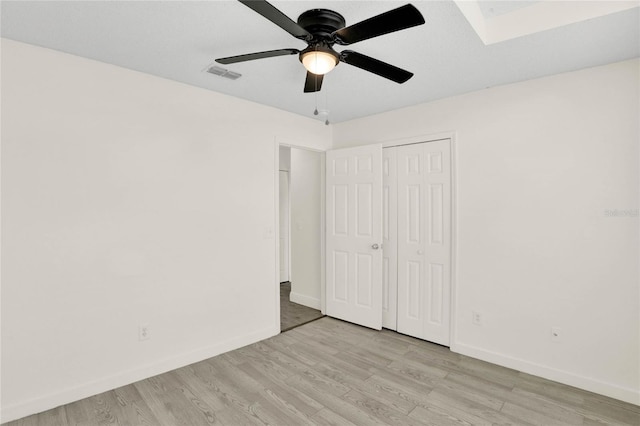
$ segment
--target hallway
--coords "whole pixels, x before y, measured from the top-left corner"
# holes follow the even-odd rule
[[[291,302],[289,297],[291,290],[291,282],[284,282],[280,284],[280,299],[281,321],[281,331],[283,332],[317,319],[323,316],[319,310],[314,309]]]

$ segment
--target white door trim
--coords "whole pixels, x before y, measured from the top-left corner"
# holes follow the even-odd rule
[[[279,172],[280,181],[279,179],[279,208],[280,206],[279,226],[285,226],[286,238],[283,238],[282,233],[283,229],[279,228],[276,237],[280,239],[280,250],[279,254],[282,255],[279,272],[279,278],[278,280],[280,283],[290,281],[291,268],[290,267],[290,211],[289,194],[290,188],[289,175],[289,171],[281,170]],[[286,203],[282,204],[284,199],[286,199]],[[283,189],[285,190],[285,194],[283,194]]]

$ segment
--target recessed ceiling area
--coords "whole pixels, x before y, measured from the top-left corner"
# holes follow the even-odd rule
[[[496,2],[412,1],[426,20],[426,24],[349,45],[350,49],[413,72],[415,76],[402,85],[349,65],[342,63],[325,76],[321,92],[303,93],[306,71],[295,55],[256,60],[224,66],[228,71],[243,75],[235,81],[205,72],[216,58],[260,51],[287,48],[304,49],[306,45],[237,1],[224,1],[44,1],[1,1],[1,37],[49,48],[230,95],[324,121],[327,116],[317,117],[312,114],[315,109],[327,111],[329,120],[335,123],[496,86],[629,59],[640,56],[640,9],[637,2]],[[276,1],[270,2],[294,21],[306,9],[325,8],[340,12],[349,25],[406,4],[398,1],[319,1]],[[558,13],[548,16],[547,27],[532,26],[527,34],[487,43],[480,36],[490,22],[538,22],[538,16],[549,3],[555,3]]]
[[[536,3],[540,3],[540,1],[529,1],[525,0],[517,1],[483,0],[478,0],[477,3],[485,19],[488,19],[497,16],[512,12],[519,9],[524,8]]]
[[[638,7],[639,1],[542,1],[496,1],[474,0],[456,0],[457,5],[482,41],[487,45],[505,41],[597,18]]]

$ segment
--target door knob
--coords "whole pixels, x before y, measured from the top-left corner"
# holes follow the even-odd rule
[[[373,247],[371,248],[375,250],[379,249],[379,245],[376,243],[375,243],[370,247]]]
[[[421,250],[417,250],[417,254],[420,255],[422,255],[424,253],[423,250],[419,249]]]

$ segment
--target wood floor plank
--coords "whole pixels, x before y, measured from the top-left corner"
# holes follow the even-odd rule
[[[314,365],[317,363],[314,361],[308,364],[299,361],[301,360],[296,357],[296,351],[293,352],[289,355],[279,351],[274,351],[269,355],[269,359],[281,367],[289,371],[294,374],[298,373],[302,373],[308,369],[310,365]],[[283,348],[283,352],[289,350],[289,347]]]
[[[473,423],[468,421],[469,416],[465,413],[461,413],[457,410],[454,411],[434,405],[429,405],[428,407],[418,406],[408,415],[410,417],[428,425],[435,426],[459,426],[463,425],[467,426],[474,425],[480,426],[491,425],[491,422],[483,422]]]
[[[412,377],[405,375],[401,372],[388,368],[381,368],[377,369],[373,369],[371,378],[376,379],[385,380],[395,385],[399,386],[403,389],[407,389],[413,392],[427,394],[433,390],[442,379],[436,380],[428,380],[419,381]]]
[[[352,390],[344,395],[344,399],[361,410],[375,417],[384,424],[393,425],[417,426],[424,425],[420,420],[409,416],[395,409],[385,401],[377,398],[370,394],[356,390]]]
[[[123,406],[133,403],[142,399],[142,397],[134,385],[130,384],[113,390],[114,394],[118,400],[119,404]]]
[[[32,415],[19,420],[13,423],[22,426],[65,426],[69,424],[64,405],[41,413]]]
[[[246,374],[254,378],[263,385],[266,394],[278,404],[293,412],[290,407],[294,406],[296,412],[301,412],[306,416],[311,417],[324,408],[321,404],[301,393],[292,392],[284,380],[277,377],[271,377],[258,369],[256,365],[244,364],[239,366]]]
[[[295,369],[293,372],[291,369],[284,366],[278,362],[279,354],[274,357],[272,352],[265,356],[264,354],[256,351],[244,351],[241,358],[245,361],[235,364],[239,366],[250,364],[253,365],[259,369],[275,379],[285,379],[295,374]]]
[[[37,415],[38,417],[38,425],[43,426],[45,425],[50,426],[64,426],[68,424],[68,420],[64,406],[61,406]]]
[[[206,366],[200,365],[197,366],[193,365],[176,370],[176,375],[181,379],[184,384],[185,388],[189,389],[193,394],[201,395],[205,403],[215,411],[226,409],[228,404],[221,398],[217,387],[209,380],[207,376],[201,375],[196,372],[196,368],[206,369]]]
[[[317,365],[314,369],[324,375],[352,389],[357,389],[366,394],[376,398],[383,398],[386,404],[398,411],[407,414],[415,408],[415,403],[399,394],[369,381],[370,377],[364,381],[355,376],[350,374],[342,369],[337,368],[328,363]]]
[[[584,418],[578,415],[572,416],[568,414],[557,419],[558,415],[547,415],[547,413],[538,409],[514,404],[510,402],[506,402],[501,411],[502,412],[515,418],[522,419],[526,419],[527,422],[537,426],[555,426],[578,425],[582,425],[584,422]]]
[[[289,349],[299,356],[303,356],[314,361],[308,368],[313,368],[315,365],[325,363],[330,363],[355,376],[363,380],[365,380],[372,375],[368,365],[362,365],[358,362],[351,361],[343,354],[335,355],[337,356],[327,354],[322,355],[310,349],[305,345],[292,345]]]
[[[281,349],[281,352],[286,356],[296,361],[290,365],[294,366],[301,371],[305,371],[307,367],[315,365],[318,361],[318,354],[314,351],[309,350],[306,346],[300,342]],[[304,364],[304,368],[300,369],[300,364]],[[292,330],[292,332],[296,330]]]
[[[109,391],[91,397],[84,400],[85,409],[89,420],[93,421],[95,425],[108,425],[117,424],[119,417],[123,417],[118,400],[113,391]]]
[[[303,425],[455,425],[607,425],[640,426],[640,407],[450,352],[447,348],[386,330],[376,331],[326,317],[264,341],[154,377],[9,423],[5,426],[60,426],[133,425],[137,426],[260,425],[294,426]]]
[[[427,366],[419,367],[404,360],[395,361],[388,365],[387,370],[396,372],[403,377],[419,383],[425,383],[436,384],[440,382],[443,378],[447,376],[447,373],[440,370],[428,368]]]
[[[71,403],[64,406],[65,411],[67,419],[69,425],[75,425],[84,424],[90,420],[91,416],[85,407],[86,407],[89,398]],[[15,422],[15,426],[23,424],[19,422]]]
[[[199,377],[203,377],[211,391],[218,399],[222,401],[225,407],[224,409],[215,411],[219,419],[224,417],[241,419],[243,424],[261,424],[265,424],[262,413],[262,409],[258,406],[259,394],[255,388],[244,389],[229,378],[220,376],[213,370],[211,366],[202,364],[197,366],[195,370]],[[228,424],[223,421],[222,424]]]
[[[313,369],[309,369],[302,374],[294,376],[287,380],[288,385],[301,379],[318,389],[325,393],[337,396],[341,396],[350,390],[350,388],[318,372]]]
[[[266,341],[263,342],[267,343],[271,343],[279,348],[286,347],[296,342],[296,341],[288,332],[286,333],[282,333],[278,335],[273,337]]]
[[[466,375],[478,377],[486,379],[489,378],[494,383],[500,384],[510,388],[514,387],[520,380],[519,372],[482,361],[460,356],[457,359],[442,353],[427,351],[410,351],[404,358],[424,364],[430,365],[443,371],[460,373]]]
[[[580,411],[583,416],[592,420],[597,420],[605,422],[624,424],[631,424],[640,425],[640,407],[629,404],[621,405],[617,404],[618,401],[612,403],[609,401],[604,401],[600,398],[590,397],[585,403]]]
[[[494,398],[504,401],[510,400],[512,396],[512,388],[492,382],[489,378],[483,378],[465,374],[463,373],[451,372],[446,376],[446,380],[470,388],[477,392],[482,392]]]
[[[521,395],[532,401],[540,401],[545,404],[555,406],[559,406],[585,418],[597,423],[604,424],[635,424],[640,425],[640,412],[637,410],[629,410],[616,404],[612,404],[602,403],[598,401],[577,403],[573,402],[558,402],[568,399],[566,395],[561,399],[547,395],[535,392],[525,391],[520,388],[514,388],[514,393]]]
[[[398,409],[403,406],[411,406],[414,408],[419,405],[426,405],[428,396],[433,389],[427,386],[417,388],[403,381],[389,380],[391,379],[374,374],[373,376],[366,380],[366,383],[376,389],[386,394],[390,394],[407,402],[406,405],[397,404]],[[412,408],[409,413],[413,410]]]
[[[298,391],[304,393],[326,407],[331,407],[330,409],[339,416],[348,420],[348,421],[358,425],[385,424],[384,422],[344,400],[343,395],[338,396],[328,392],[325,392],[303,378],[296,376],[288,381],[289,385]]]
[[[355,424],[340,416],[334,412],[326,408],[324,408],[314,415],[312,419],[313,424],[320,426],[359,426]]]
[[[158,420],[144,401],[138,400],[127,404],[120,409],[121,414],[118,418],[118,425],[127,426],[152,426],[160,424]]]
[[[308,416],[285,401],[272,390],[277,387],[274,382],[262,374],[255,374],[258,370],[245,364],[235,365],[224,359],[217,359],[210,363],[210,367],[214,372],[220,383],[224,383],[229,389],[234,391],[236,395],[244,397],[249,404],[247,411],[257,418],[267,424],[297,424],[303,419],[308,420]],[[312,407],[311,410],[314,415],[317,410]],[[297,402],[303,402],[299,398]],[[271,389],[267,388],[271,384]]]
[[[436,406],[452,414],[455,413],[457,417],[472,424],[488,423],[494,425],[500,425],[527,424],[521,419],[517,419],[500,411],[504,404],[500,403],[495,409],[479,402],[475,395],[470,398],[465,397],[462,393],[446,389],[441,385],[430,393],[427,399],[427,404],[422,407]]]
[[[469,388],[450,381],[445,378],[441,381],[440,381],[434,390],[437,390],[438,392],[447,394],[457,398],[463,398],[467,400],[493,410],[499,411],[503,405],[504,401],[484,392]]]
[[[159,425],[165,425],[169,426],[179,424],[202,425],[209,425],[216,424],[216,418],[212,414],[214,410],[201,403],[195,404],[187,398],[181,391],[176,389],[166,390],[162,390],[155,384],[147,380],[136,383],[136,387],[143,397],[143,399],[155,415]]]
[[[239,410],[232,408],[229,408],[215,412],[220,425],[248,426],[264,426],[265,423],[260,420],[254,416]]]

